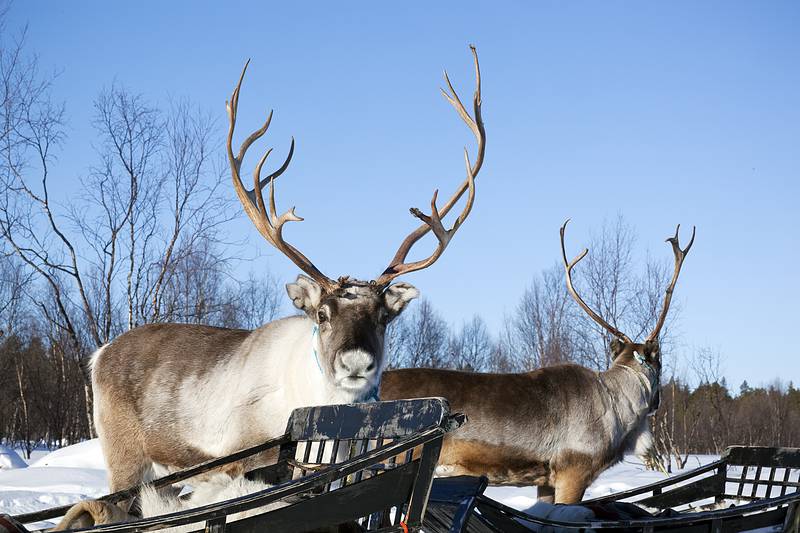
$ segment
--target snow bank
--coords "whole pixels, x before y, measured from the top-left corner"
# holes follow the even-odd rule
[[[77,468],[50,467],[46,468],[31,468],[0,471],[0,495],[8,491],[25,491],[79,494],[102,494],[106,486],[106,472],[102,470]]]
[[[105,470],[106,466],[98,439],[92,439],[74,445],[59,449],[44,456],[30,465],[32,467],[57,467],[80,468],[99,470]]]
[[[29,465],[12,449],[2,445],[0,445],[0,470],[6,470],[26,468]]]
[[[98,497],[108,493],[105,467],[98,440],[93,440],[60,449],[46,455],[36,461],[27,468],[0,469],[0,513],[15,514],[27,513],[56,506],[71,504],[81,500]],[[45,527],[55,525],[52,523],[40,523],[36,527]]]

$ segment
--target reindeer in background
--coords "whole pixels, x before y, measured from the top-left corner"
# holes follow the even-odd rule
[[[480,73],[476,51],[472,46],[476,80],[472,117],[467,111],[444,73],[449,92],[442,91],[477,139],[477,154],[472,164],[465,148],[466,179],[442,208],[437,207],[438,191],[433,194],[429,216],[418,209],[410,210],[423,223],[404,240],[387,268],[373,281],[362,281],[346,276],[334,280],[324,275],[305,255],[282,237],[285,223],[302,220],[292,208],[278,216],[275,199],[275,181],[287,169],[294,151],[294,139],[283,165],[262,179],[262,170],[271,151],[267,151],[255,166],[252,191],[245,188],[239,173],[246,150],[268,130],[272,117],[271,111],[263,126],[248,136],[235,155],[232,145],[244,68],[227,107],[229,122],[227,149],[236,194],[251,221],[265,239],[305,272],[286,287],[289,298],[305,314],[273,321],[253,331],[184,324],[152,324],[133,329],[104,346],[92,356],[92,384],[94,395],[94,418],[108,467],[111,492],[137,485],[156,474],[190,466],[246,448],[282,433],[291,410],[303,406],[355,402],[375,393],[385,364],[384,347],[385,328],[419,292],[408,283],[391,283],[396,277],[432,266],[471,212],[475,196],[475,179],[484,161],[485,133],[481,113]],[[439,242],[430,257],[409,263],[406,258],[413,245],[431,230]],[[449,230],[441,221],[465,192],[469,192],[463,209]],[[262,190],[269,185],[269,199],[263,199]]]
[[[570,262],[567,257],[563,238],[568,221],[559,230],[568,291],[583,310],[596,322],[614,336],[611,347],[614,358],[609,370],[598,372],[573,364],[558,365],[520,374],[475,373],[436,369],[402,369],[385,372],[381,387],[381,400],[435,396],[446,397],[454,411],[466,413],[470,421],[463,428],[445,437],[437,474],[442,476],[487,475],[493,485],[538,485],[539,498],[552,503],[575,503],[581,500],[586,489],[601,472],[621,460],[626,451],[644,452],[650,445],[651,437],[646,417],[658,408],[661,370],[661,361],[658,336],[666,320],[675,286],[684,260],[694,242],[695,232],[686,248],[681,250],[677,229],[675,235],[666,241],[672,245],[675,260],[673,277],[667,288],[663,307],[653,330],[643,343],[637,343],[604,320],[583,301],[572,283],[572,269],[589,251],[585,250]]]

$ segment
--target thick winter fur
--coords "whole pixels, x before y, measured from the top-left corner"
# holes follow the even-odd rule
[[[463,428],[446,436],[437,471],[440,476],[487,475],[492,484],[517,485],[538,485],[540,497],[558,503],[574,503],[581,500],[586,489],[600,472],[619,461],[626,451],[647,448],[650,436],[646,417],[656,404],[660,377],[660,361],[657,342],[630,345],[615,340],[611,347],[616,356],[610,369],[604,372],[596,372],[577,365],[554,366],[519,374],[490,374],[431,369],[406,369],[389,371],[384,374],[380,394],[382,400],[436,396],[447,397],[453,411],[465,413],[470,421]],[[634,350],[644,357],[644,364],[636,360]]]
[[[252,331],[179,324],[153,324],[130,330],[93,355],[92,372],[96,426],[108,467],[110,490],[116,491],[140,484],[158,473],[186,467],[245,448],[282,434],[291,411],[298,407],[356,401],[376,387],[385,364],[383,351],[385,327],[419,292],[403,282],[381,290],[368,283],[345,280],[332,293],[323,293],[315,282],[303,276],[286,288],[295,305],[306,314],[277,320]]]

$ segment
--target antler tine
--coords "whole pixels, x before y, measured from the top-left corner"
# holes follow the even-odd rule
[[[454,108],[476,137],[477,143],[477,153],[474,165],[470,163],[469,154],[465,146],[464,153],[467,177],[440,210],[437,206],[438,189],[434,192],[431,202],[431,215],[426,215],[417,208],[410,208],[411,214],[424,222],[403,240],[390,264],[375,282],[379,286],[386,285],[395,278],[403,274],[423,269],[431,265],[441,256],[452,237],[468,216],[473,206],[475,194],[475,179],[483,164],[486,138],[481,112],[481,80],[479,63],[475,45],[470,45],[474,61],[476,88],[473,98],[474,118],[470,116],[454,88],[445,70],[444,77],[448,90],[441,89],[442,94]],[[410,263],[405,263],[407,256],[414,244],[432,230],[439,241],[436,250],[426,259]],[[444,227],[441,220],[459,200],[467,190],[469,191],[467,200],[463,210],[449,230]]]
[[[274,181],[288,168],[294,153],[295,143],[293,137],[288,154],[284,162],[278,169],[262,180],[260,177],[262,168],[273,149],[268,149],[256,165],[253,175],[254,190],[246,190],[240,176],[241,165],[246,152],[253,143],[265,134],[271,123],[273,112],[271,111],[262,127],[250,134],[242,143],[237,155],[234,155],[232,145],[237,115],[240,89],[249,63],[249,59],[245,65],[230,100],[226,105],[229,118],[229,129],[227,139],[227,148],[234,188],[239,199],[246,213],[263,237],[291,260],[302,270],[315,280],[327,291],[333,290],[335,283],[319,271],[305,255],[283,239],[282,230],[285,223],[291,221],[302,221],[303,219],[295,214],[294,206],[278,217],[276,210],[274,194]],[[270,193],[269,212],[267,212],[262,192],[266,184],[270,184]]]
[[[684,250],[680,248],[679,238],[680,224],[678,224],[674,236],[669,238],[665,241],[671,244],[675,258],[675,266],[673,276],[665,292],[665,298],[663,307],[654,330],[647,338],[648,341],[656,340],[665,322],[668,312],[676,283],[685,258],[694,243],[696,232],[696,228],[694,225],[690,241]]]
[[[617,338],[622,340],[632,345],[631,339],[619,330],[608,323],[588,306],[576,291],[572,282],[571,273],[576,264],[582,260],[588,253],[588,248],[586,248],[570,262],[567,258],[565,247],[565,229],[570,220],[568,218],[560,228],[560,238],[563,261],[565,268],[567,288],[572,297],[585,312],[597,323],[608,331]]]

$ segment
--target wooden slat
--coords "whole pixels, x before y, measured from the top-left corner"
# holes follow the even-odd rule
[[[775,476],[776,468],[772,467],[771,466],[768,480],[766,496],[767,498],[771,498],[773,496],[772,493],[774,485]]]
[[[369,442],[368,439],[363,439],[357,446],[356,451],[354,456],[359,456],[364,454],[368,450],[368,446]],[[363,477],[364,473],[363,469],[354,475],[355,482],[361,482]]]
[[[434,473],[442,446],[442,438],[423,444],[419,469],[415,480],[412,498],[409,502],[405,520],[406,524],[413,526],[421,525],[428,502]]]
[[[745,465],[742,468],[742,472],[738,487],[737,488],[737,492],[736,496],[738,497],[742,496],[747,472],[749,468],[749,466]]]
[[[341,439],[334,439],[333,442],[331,454],[331,464],[336,464],[338,460],[338,456],[340,445]],[[331,483],[326,484],[324,489],[326,492],[330,490]]]
[[[755,474],[754,483],[753,483],[750,495],[751,497],[755,497],[757,496],[757,492],[759,485],[760,478],[762,470],[762,466],[757,466]]]
[[[786,490],[791,471],[791,469],[789,468],[784,468],[784,473],[782,483],[781,492],[781,496],[785,495],[786,494]]]
[[[721,459],[685,473],[676,475],[664,480],[652,483],[635,488],[605,496],[582,501],[584,503],[600,503],[610,501],[617,501],[667,488],[710,471],[725,467],[725,461]]]
[[[707,498],[713,497],[720,494],[724,485],[721,486],[719,476],[712,475],[693,482],[647,498],[635,501],[636,504],[665,509],[663,508],[673,507]]]
[[[216,518],[206,521],[204,533],[225,533],[226,527],[226,516]]]
[[[326,444],[328,441],[323,440],[318,442],[318,446],[317,453],[315,459],[316,464],[322,464],[323,457]]]

